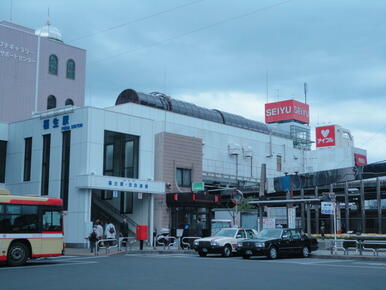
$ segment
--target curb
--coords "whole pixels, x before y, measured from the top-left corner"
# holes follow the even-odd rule
[[[124,252],[122,253],[129,254],[167,254],[193,254],[196,252],[192,250],[141,250],[135,250],[133,251]]]
[[[312,258],[329,259],[354,260],[375,261],[386,261],[386,257],[368,256],[359,256],[341,255],[317,255],[313,254],[309,256]]]

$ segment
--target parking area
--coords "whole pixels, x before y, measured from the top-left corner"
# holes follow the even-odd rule
[[[52,259],[36,260],[23,267],[13,268],[0,265],[0,280],[5,289],[41,289],[42,282],[49,289],[218,289],[384,289],[384,277],[386,273],[386,262],[381,262],[350,260],[307,258],[292,258],[273,260],[269,260],[265,258],[256,258],[249,260],[244,260],[239,257],[224,258],[217,256],[213,256],[202,258],[196,255],[188,254],[121,254],[108,257],[96,257],[66,256]]]

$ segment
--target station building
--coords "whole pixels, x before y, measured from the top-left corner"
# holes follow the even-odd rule
[[[266,193],[275,192],[274,179],[289,174],[295,174],[349,167],[366,163],[366,151],[355,147],[353,137],[348,130],[336,125],[316,127],[316,149],[312,150],[309,121],[309,105],[293,100],[266,104],[265,111],[266,118],[264,123],[242,117],[242,112],[238,115],[202,107],[172,98],[162,93],[143,93],[130,89],[125,90],[118,95],[114,106],[106,108],[84,107],[84,83],[85,51],[64,44],[59,36],[60,32],[49,24],[42,30],[33,31],[7,22],[0,22],[0,76],[6,75],[10,70],[16,79],[28,79],[23,87],[14,90],[10,87],[0,90],[0,188],[8,189],[12,194],[29,194],[63,198],[65,207],[65,240],[68,245],[76,247],[84,245],[93,221],[98,218],[119,223],[124,215],[128,218],[132,232],[138,224],[148,225],[150,238],[155,230],[159,231],[163,228],[175,229],[187,224],[192,225],[199,216],[204,224],[204,231],[210,232],[210,221],[213,217],[212,209],[226,207],[233,189],[239,189],[247,196],[258,196],[262,172],[267,179],[264,189]],[[19,61],[17,53],[21,47],[28,48],[31,61]],[[199,191],[192,191],[192,183],[204,182],[205,188]],[[1,88],[8,84],[8,79],[1,77]],[[69,60],[73,60],[76,66],[68,68]],[[24,43],[25,38],[30,38],[31,44]],[[51,74],[56,64],[57,75]],[[20,107],[21,102],[26,106]]]

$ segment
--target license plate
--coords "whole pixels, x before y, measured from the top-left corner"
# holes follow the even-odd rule
[[[246,253],[248,255],[252,255],[252,251],[251,250],[247,250]]]
[[[205,248],[202,249],[203,252],[207,252],[208,250]]]

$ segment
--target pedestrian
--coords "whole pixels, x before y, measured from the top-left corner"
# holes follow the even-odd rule
[[[94,251],[97,240],[97,229],[96,225],[94,225],[90,234],[88,238],[90,243],[90,250],[92,254]]]
[[[110,221],[109,220],[106,226],[105,233],[106,239],[115,239],[116,237],[116,230],[114,224]],[[110,241],[109,240],[108,245],[112,246],[113,245],[113,241]]]
[[[126,247],[128,242],[129,228],[128,222],[126,217],[124,217],[123,220],[120,225],[120,236],[123,238],[122,245]]]
[[[324,241],[325,235],[325,224],[323,220],[321,223],[320,231],[321,233],[321,237]]]
[[[202,230],[203,228],[201,223],[201,219],[198,217],[196,221],[196,234],[198,237],[202,237],[203,236],[203,232]]]

